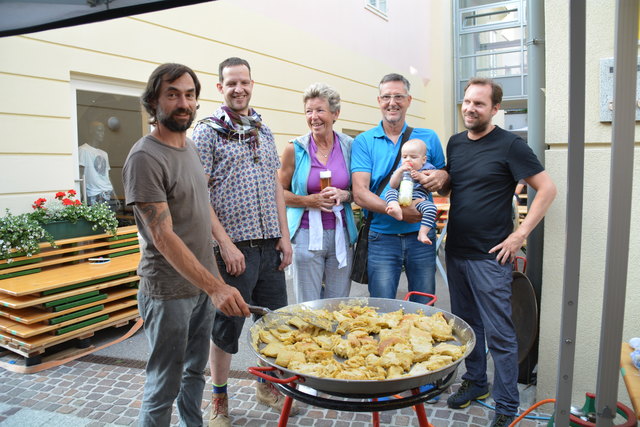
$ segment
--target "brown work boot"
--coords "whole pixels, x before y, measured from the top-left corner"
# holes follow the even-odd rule
[[[271,382],[256,382],[256,397],[258,402],[264,405],[266,405],[274,409],[278,412],[281,412],[286,398]],[[292,416],[297,415],[300,411],[294,399],[289,415]]]
[[[212,399],[210,411],[210,417],[208,427],[231,427],[231,422],[228,413],[228,397],[227,393],[212,393]]]

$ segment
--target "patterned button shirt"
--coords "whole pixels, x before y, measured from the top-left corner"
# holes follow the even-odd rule
[[[208,187],[211,204],[225,231],[233,242],[255,239],[281,238],[276,200],[277,169],[281,166],[273,135],[268,127],[263,123],[259,131],[260,143],[257,152],[260,160],[254,162],[254,154],[248,143],[223,138],[210,126],[201,122],[194,129],[192,139],[196,144],[205,173],[209,175]]]

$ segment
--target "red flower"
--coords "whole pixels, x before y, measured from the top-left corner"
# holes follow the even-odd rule
[[[61,199],[67,195],[63,192],[57,192],[55,196],[55,198],[60,199]]]
[[[62,199],[62,203],[64,206],[68,206],[73,205],[75,204],[73,200],[67,198],[63,198],[65,199]]]
[[[33,209],[42,209],[44,204],[46,201],[46,199],[44,198],[40,198],[36,200],[33,205],[32,204]]]
[[[68,191],[68,195],[71,196],[76,196],[76,194],[77,194],[75,190],[72,189]]]
[[[75,203],[73,204],[77,205],[81,205],[81,201],[79,200],[75,200]]]

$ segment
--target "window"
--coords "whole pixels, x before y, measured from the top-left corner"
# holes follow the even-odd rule
[[[383,17],[387,17],[387,0],[365,0],[365,6],[366,8]]]
[[[527,60],[525,40],[526,36],[526,19],[525,0],[496,1],[492,0],[457,0],[455,8],[456,40],[456,98],[459,103],[462,99],[464,86],[469,79],[475,76],[491,78],[503,86],[505,100],[515,100],[526,99]]]
[[[74,151],[77,164],[78,190],[84,200],[90,204],[94,202],[107,201],[115,211],[122,225],[126,225],[129,216],[124,207],[124,192],[122,178],[122,166],[131,147],[148,129],[146,122],[146,114],[142,111],[139,95],[143,88],[122,86],[115,82],[90,80],[73,76],[72,85],[75,94],[73,111],[77,129]]]

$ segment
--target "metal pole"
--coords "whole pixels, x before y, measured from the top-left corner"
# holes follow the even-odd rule
[[[614,72],[615,76],[614,87],[612,134],[612,154],[611,165],[608,231],[603,305],[596,394],[597,427],[607,427],[612,425],[616,412],[620,357],[627,279],[634,154],[636,88],[638,55],[637,49],[638,37],[638,0],[618,0],[616,10],[616,30]]]
[[[569,107],[568,161],[566,226],[567,230],[565,253],[564,282],[561,311],[562,309],[559,351],[559,358],[556,395],[555,426],[568,426],[571,402],[573,378],[579,285],[581,243],[582,233],[585,118],[585,39],[586,4],[583,0],[572,0],[569,7]]]
[[[529,34],[527,45],[529,70],[528,77],[528,143],[542,164],[545,165],[545,98],[544,89],[546,85],[545,80],[545,55],[544,36],[545,32],[544,19],[544,0],[530,0],[527,8],[529,16],[527,25]],[[527,274],[534,288],[538,302],[540,301],[542,282],[542,265],[544,228],[543,221],[532,231],[527,240]],[[529,187],[528,192],[528,203],[530,207],[536,191]]]

